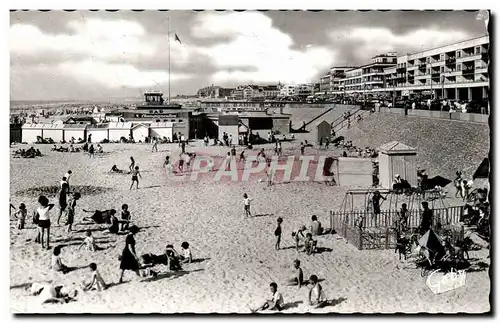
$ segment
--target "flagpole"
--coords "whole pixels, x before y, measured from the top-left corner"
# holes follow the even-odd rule
[[[168,17],[168,104],[170,104],[170,97],[171,93],[170,89],[171,71],[171,62],[170,55],[171,57],[170,48],[170,17]]]

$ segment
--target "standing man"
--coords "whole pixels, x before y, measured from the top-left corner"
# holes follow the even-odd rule
[[[153,141],[152,152],[154,151],[158,152],[158,142],[156,138],[157,137],[153,137]]]
[[[425,201],[421,203],[423,208],[422,213],[422,218],[420,226],[420,234],[422,235],[432,228],[433,218],[433,211],[428,207],[428,203],[429,202]]]

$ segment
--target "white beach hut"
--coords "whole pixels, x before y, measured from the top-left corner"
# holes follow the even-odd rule
[[[22,142],[31,143],[33,143],[37,141],[37,136],[43,137],[43,124],[29,124],[27,123],[22,126]]]
[[[391,188],[394,177],[397,174],[410,183],[413,187],[417,186],[417,171],[416,167],[417,163],[417,150],[411,147],[397,141],[393,141],[383,145],[378,148],[379,152],[379,171],[380,185],[384,188]]]
[[[149,137],[149,126],[145,124],[140,123],[135,125],[132,128],[132,135],[135,142],[142,141],[140,142],[145,142],[146,137]]]
[[[63,124],[58,122],[53,123],[49,124],[44,124],[42,129],[43,131],[42,135],[44,139],[46,139],[50,138],[55,142],[57,143],[62,141],[64,133],[63,128]]]
[[[90,134],[92,143],[97,143],[102,141],[105,139],[109,139],[108,128],[109,124],[107,123],[100,123],[102,124],[89,125],[87,128],[87,138]]]
[[[164,137],[169,138],[172,142],[173,134],[173,123],[171,122],[161,122],[157,123],[151,123],[150,127],[150,131],[151,137],[163,138]]]
[[[87,125],[85,124],[64,124],[63,128],[64,134],[64,140],[68,142],[73,138],[77,141],[80,139],[86,140],[86,131]]]
[[[123,137],[127,138],[128,139],[131,133],[132,126],[132,122],[111,122],[108,127],[109,133],[109,140],[112,141],[118,141]]]

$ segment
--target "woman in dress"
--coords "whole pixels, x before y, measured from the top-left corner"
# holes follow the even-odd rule
[[[119,284],[123,282],[123,275],[125,270],[131,270],[135,272],[139,278],[141,273],[139,272],[140,266],[140,260],[136,253],[135,248],[135,242],[134,235],[139,232],[139,228],[135,225],[130,227],[129,232],[125,240],[126,244],[124,248],[121,256],[120,269],[121,271],[119,280]]]

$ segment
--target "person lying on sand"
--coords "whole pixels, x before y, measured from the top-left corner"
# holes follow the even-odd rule
[[[94,263],[90,263],[89,267],[92,273],[91,281],[87,284],[86,285],[84,281],[84,285],[83,290],[86,291],[94,290],[101,291],[105,290],[107,287],[107,285],[100,274],[97,269],[97,265]]]
[[[113,209],[102,211],[98,210],[92,211],[90,211],[83,209],[83,211],[89,213],[93,213],[93,214],[90,218],[85,216],[82,220],[84,221],[93,222],[97,224],[103,224],[107,223],[107,224],[111,223],[111,216],[117,213],[115,209]]]
[[[124,171],[119,169],[118,169],[116,165],[113,165],[110,171],[108,172],[111,173],[124,173]]]
[[[65,290],[64,285],[55,285],[48,283],[36,283],[36,282],[31,285],[30,290],[30,294],[34,296],[38,296],[41,304],[50,303],[60,303],[64,304],[74,300],[77,295],[77,291],[67,292]]]
[[[289,278],[287,282],[289,286],[297,286],[300,288],[304,283],[303,276],[303,272],[300,266],[300,260],[296,259],[295,261],[294,259],[294,270],[293,275]]]
[[[86,233],[86,237],[82,243],[78,248],[79,251],[82,247],[84,247],[90,251],[95,252],[98,248],[95,241],[94,236],[93,238],[91,230],[87,230]]]
[[[272,294],[272,298],[270,300],[266,300],[261,306],[255,309],[250,309],[252,313],[265,310],[267,309],[270,310],[276,310],[281,311],[284,307],[284,300],[282,294],[278,292],[277,288],[277,284],[275,282],[271,282],[273,283],[270,283],[270,289]]]
[[[308,298],[309,305],[314,306],[318,308],[326,304],[327,300],[324,291],[322,287],[318,282],[318,277],[315,275],[311,275],[309,279],[310,284],[311,282],[311,287],[309,291]]]

